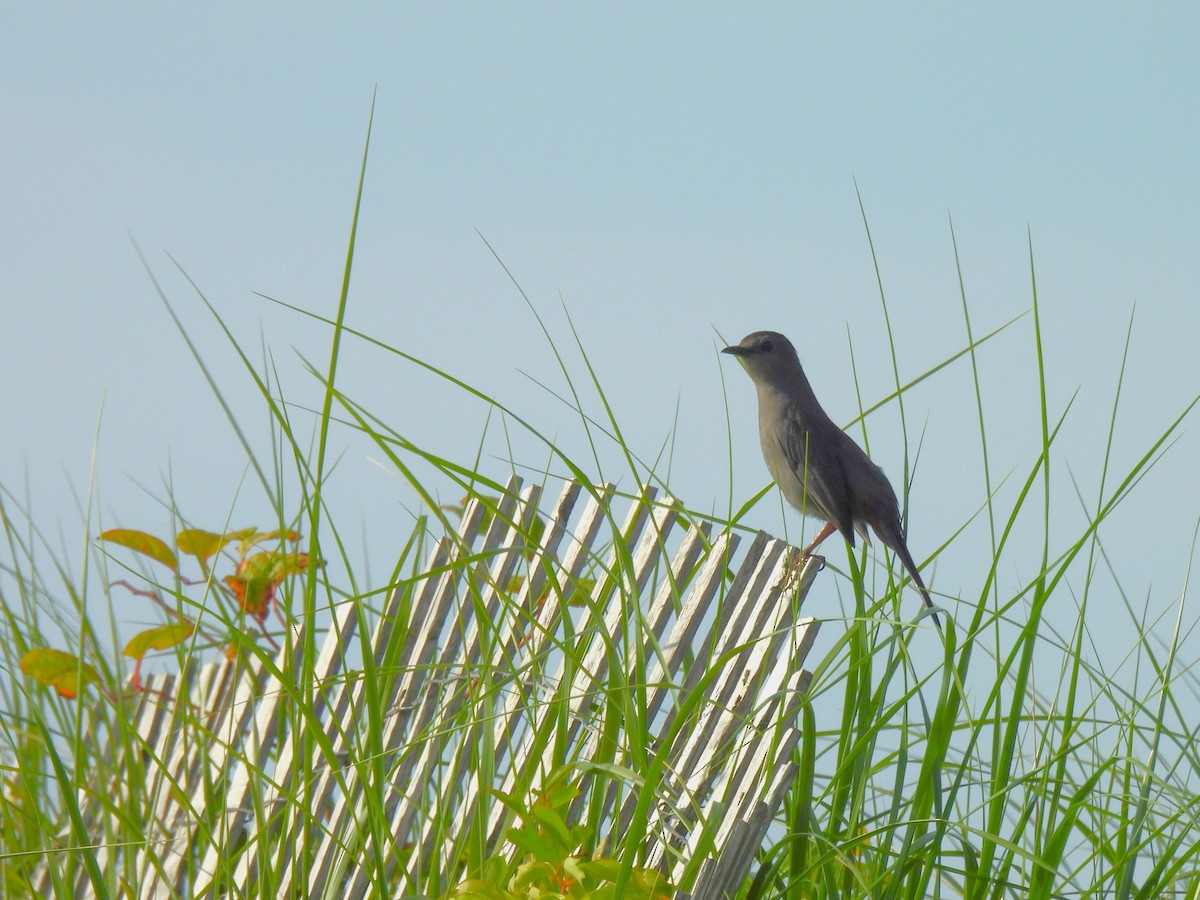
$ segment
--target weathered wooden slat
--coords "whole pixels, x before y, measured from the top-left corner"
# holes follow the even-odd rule
[[[550,512],[544,532],[532,563],[527,593],[530,598],[541,598],[543,590],[554,576],[559,567],[557,555],[562,542],[568,535],[568,522],[582,490],[582,485],[575,481],[565,482]],[[535,615],[539,610],[530,610]]]
[[[514,503],[519,484],[514,478],[485,540],[487,552],[466,584],[470,601],[461,604],[458,628],[451,627],[440,658],[447,670],[461,670],[463,679],[449,693],[429,694],[416,714],[415,733],[424,737],[407,752],[402,751],[400,765],[392,776],[394,786],[416,786],[418,790],[441,780],[441,763],[451,742],[462,739],[455,720],[474,690],[477,696],[482,692],[482,667],[493,663],[482,656],[485,634],[491,645],[491,634],[505,591],[527,547],[527,540],[541,487],[528,487]],[[406,843],[417,818],[418,804],[400,802],[401,794],[392,792],[389,813],[393,846],[381,849],[380,865],[386,870],[393,866],[401,843]],[[347,890],[351,897],[367,890],[366,866],[353,871]]]
[[[671,766],[672,771],[690,773],[684,788],[694,798],[705,791],[708,774],[715,771],[717,757],[728,752],[728,742],[732,733],[744,722],[758,693],[760,679],[780,676],[789,661],[780,652],[791,626],[791,609],[780,581],[785,578],[789,562],[788,548],[780,542],[772,542],[747,589],[736,604],[738,614],[732,615],[714,650],[717,658],[736,651],[736,656],[723,668],[722,675],[705,690],[705,706],[699,722]],[[809,584],[820,565],[814,560],[807,565]],[[756,598],[767,599],[766,603],[755,603]],[[764,584],[767,591],[760,592],[759,586]],[[801,590],[806,585],[801,574]]]
[[[414,607],[413,630],[421,634],[421,644],[413,644],[398,679],[397,701],[402,705],[399,715],[392,716],[384,732],[383,746],[399,750],[401,771],[394,773],[392,786],[377,785],[374,790],[384,789],[384,807],[389,813],[405,814],[416,805],[416,796],[407,801],[403,790],[413,787],[412,768],[420,763],[419,752],[436,742],[425,739],[436,717],[438,702],[448,691],[460,690],[466,672],[456,656],[476,611],[473,603],[459,603],[457,592],[462,566],[454,565],[426,597],[427,613],[422,620],[417,618],[426,610]],[[504,534],[510,529],[517,498],[511,491],[501,497],[482,542],[477,541],[477,531],[485,518],[486,506],[477,498],[467,505],[457,538],[447,550],[447,559],[476,557],[465,581],[470,584],[485,576]],[[308,885],[312,893],[349,864],[346,849],[357,842],[365,815],[364,798],[358,790],[345,803],[317,855]],[[365,884],[347,887],[350,894],[367,889]],[[376,852],[394,855],[389,848],[376,848]]]
[[[723,896],[716,885],[736,884],[746,875],[769,824],[796,772],[792,756],[801,734],[795,722],[811,676],[808,671],[783,665],[773,665],[771,676],[761,687],[767,699],[744,732],[745,742],[736,756],[721,768],[720,777],[708,789],[711,801],[722,804],[722,816],[708,818],[704,828],[687,833],[687,851],[678,857],[672,874],[678,883],[688,868],[697,868],[696,854],[706,845],[720,850],[702,864],[694,889],[698,895]],[[797,640],[798,659],[802,659],[816,638],[817,624],[813,618],[798,620],[793,633]],[[649,862],[653,865],[662,859],[668,844],[661,844],[650,853]],[[694,795],[706,789],[697,777],[687,788]],[[758,815],[760,807],[768,810],[765,821]],[[739,851],[739,841],[746,852]]]
[[[605,571],[610,572],[605,582],[597,587],[596,608],[607,608],[602,623],[601,635],[609,637],[619,646],[626,643],[630,618],[640,615],[640,610],[634,608],[650,574],[662,537],[678,516],[673,505],[654,506],[655,491],[648,488],[630,509],[630,520],[620,531],[629,541],[624,548],[631,561],[632,572],[620,565],[617,546],[611,551]],[[572,714],[567,741],[574,743],[591,708],[599,699],[598,689],[604,686],[612,656],[604,639],[593,638],[576,672],[568,695]],[[655,526],[641,534],[648,519]],[[542,762],[547,766],[553,763],[546,757]]]
[[[339,722],[332,709],[345,685],[337,678],[357,628],[358,610],[353,603],[340,608],[313,665],[312,674],[300,672],[302,654],[297,653],[293,669],[286,673],[297,691],[301,690],[299,678],[311,678],[313,682],[313,701],[309,717],[331,749],[321,744],[313,730],[297,724],[282,739],[260,803],[267,817],[248,836],[249,844],[265,845],[242,854],[235,879],[238,884],[254,883],[260,858],[269,858],[271,870],[280,874],[281,884],[289,887],[299,860],[305,859],[310,844],[315,840],[311,817],[342,773],[337,761]],[[283,711],[281,706],[274,723],[278,728]],[[306,804],[297,804],[290,798],[304,798]]]
[[[800,740],[798,713],[811,676],[802,666],[819,626],[796,611],[817,570],[815,560],[803,567],[797,586],[780,584],[792,550],[760,533],[738,557],[738,535],[693,522],[682,537],[673,536],[683,507],[651,488],[617,502],[611,484],[588,487],[569,481],[541,514],[541,488],[512,478],[498,500],[471,499],[454,534],[431,544],[423,575],[394,587],[367,637],[357,640],[359,602],[339,606],[311,672],[313,705],[300,728],[291,728],[302,644],[292,635],[276,661],[257,659],[242,671],[226,663],[196,668],[185,680],[152,675],[133,719],[151,761],[144,789],[155,846],[97,851],[102,870],[133,872],[137,897],[212,896],[218,885],[252,894],[260,863],[269,868],[278,896],[367,897],[401,858],[400,894],[419,894],[432,874],[448,885],[465,851],[508,852],[503,835],[512,813],[489,793],[532,790],[562,760],[615,759],[621,767],[657,758],[667,773],[658,785],[585,780],[574,811],[602,809],[603,826],[619,837],[628,829],[642,789],[655,791],[643,862],[666,872],[696,900],[723,897],[742,882],[795,775],[794,752]],[[100,797],[79,803],[99,829],[109,813]],[[80,897],[91,895],[87,874],[71,866]],[[536,546],[528,545],[533,518],[546,517]],[[651,747],[631,746],[629,736],[649,732]],[[369,830],[382,809],[387,834]],[[369,696],[381,706],[367,730]],[[365,671],[339,673],[361,655]],[[49,856],[37,883],[50,886]],[[187,703],[162,702],[177,691]]]
[[[195,825],[203,818],[208,794],[204,782],[212,775],[205,758],[211,728],[219,733],[230,714],[228,697],[234,678],[234,667],[228,659],[219,662],[202,666],[190,695],[186,700],[190,705],[178,734],[169,766],[171,771],[179,773],[176,782],[161,800],[156,817],[163,831],[165,852],[157,855],[156,866],[143,866],[144,876],[139,886],[143,898],[171,897],[192,849]],[[223,758],[218,764],[217,772],[223,768]]]
[[[706,754],[714,752],[712,744],[718,737],[717,729],[721,719],[721,698],[728,698],[736,689],[739,658],[748,655],[750,648],[746,647],[730,660],[725,657],[748,642],[744,635],[727,630],[716,630],[709,640],[701,642],[695,662],[684,675],[681,688],[675,695],[675,701],[668,710],[660,733],[667,734],[676,728],[675,721],[684,708],[684,704],[696,690],[704,673],[714,672],[704,686],[704,703],[694,721],[679,729],[679,738],[670,750],[668,770],[676,775],[662,786],[668,791],[666,799],[671,809],[695,806],[701,799],[687,790],[686,780]],[[759,537],[751,545],[739,573],[724,600],[724,604],[709,621],[737,621],[741,616],[722,615],[722,610],[739,609],[748,604],[749,588],[756,575],[742,576],[746,572],[772,571],[778,567],[782,551]],[[623,833],[629,827],[638,798],[630,794],[616,819],[616,833]],[[676,626],[684,632],[678,637],[673,633],[669,643],[677,650],[683,646],[682,635],[695,634],[699,624],[694,611],[690,620],[681,620]],[[672,676],[666,683],[680,683]],[[703,782],[706,775],[699,775],[696,780]]]
[[[689,629],[698,626],[720,586],[723,576],[724,558],[738,543],[737,536],[727,533],[713,546],[708,538],[711,528],[708,523],[700,523],[689,530],[665,574],[647,612],[643,638],[641,665],[645,670],[644,678],[645,720],[651,733],[663,734],[655,725],[656,716],[671,692],[671,683],[690,650],[684,636]],[[582,759],[592,758],[599,734],[592,731],[581,754]],[[617,802],[616,785],[609,784],[604,807],[611,808]],[[626,678],[632,683],[639,678],[633,659],[626,665]],[[675,621],[678,639],[672,644],[663,638],[672,628]],[[705,564],[697,573],[696,568],[706,548],[710,551]],[[572,809],[573,815],[580,815],[583,809],[582,796]]]
[[[779,714],[778,743],[771,745],[766,739],[771,733],[764,727],[752,753],[747,754],[737,772],[732,773],[721,796],[725,807],[722,816],[714,820],[712,836],[690,835],[689,848],[694,854],[705,837],[721,852],[709,855],[702,861],[690,896],[696,900],[722,900],[735,890],[746,875],[789,786],[797,774],[792,754],[800,738],[799,730],[794,724],[801,702],[800,695],[807,690],[812,674],[803,670],[793,671],[784,693],[788,700]],[[807,619],[801,625],[802,641],[812,644],[807,634],[815,635],[815,620]],[[686,866],[694,866],[695,860],[685,856],[676,866],[674,874],[678,880]]]
[[[736,533],[724,532],[714,541],[706,558],[688,588],[680,608],[672,624],[669,607],[670,595],[660,598],[663,608],[650,614],[661,625],[656,633],[661,634],[671,629],[665,638],[661,638],[654,654],[655,662],[648,675],[647,718],[654,722],[667,700],[679,692],[674,678],[682,671],[685,659],[691,654],[701,653],[694,665],[703,665],[707,657],[707,647],[702,644],[697,647],[696,637],[711,608],[712,601],[718,596],[728,564],[740,541]],[[761,543],[757,542],[749,549],[748,558],[752,559],[761,553]]]
[[[590,496],[574,532],[570,533],[567,550],[561,563],[551,558],[568,534],[567,523],[581,489],[580,485],[573,483],[562,492],[543,536],[543,542],[530,566],[535,574],[544,573],[544,577],[532,578],[514,601],[514,606],[522,612],[503,635],[505,652],[511,656],[519,646],[524,652],[523,660],[542,660],[553,641],[556,624],[561,621],[561,601],[581,578],[594,542],[605,520],[607,500],[612,490],[612,485],[601,485],[589,490]],[[513,741],[516,725],[521,720],[528,690],[536,689],[536,675],[531,682],[508,685],[502,712],[496,717],[492,740],[498,760],[510,759],[515,749]],[[461,812],[478,816],[479,782],[472,780],[465,785]],[[467,815],[456,815],[453,820],[460,825],[444,839],[450,845],[456,845],[470,820]],[[414,852],[406,877],[411,884],[419,874],[417,869],[428,857]],[[429,827],[438,817],[426,815],[421,827],[421,842],[426,845],[434,839]],[[402,839],[408,824],[403,823],[397,839]]]
[[[292,790],[308,798],[313,810],[325,808],[341,782],[342,769],[337,763],[336,754],[344,742],[347,720],[353,717],[347,680],[337,677],[346,667],[346,658],[351,651],[358,625],[360,611],[357,602],[342,603],[336,610],[333,623],[323,642],[313,666],[313,690],[312,719],[322,723],[322,732],[336,758],[330,759],[314,739],[307,742],[308,759],[300,759],[297,737],[293,733],[281,744],[270,789],[266,792],[265,808],[283,802],[283,791]],[[306,815],[302,814],[284,823],[282,816],[272,820],[274,830],[267,837],[273,851],[272,870],[280,874],[280,893],[290,891],[297,867],[297,860],[309,842],[316,840]],[[282,829],[286,831],[288,840],[279,840],[275,834]],[[252,863],[247,869],[248,877],[255,871]],[[301,655],[296,655],[296,664],[301,663]]]
[[[410,619],[400,622],[401,587],[392,590],[372,639],[376,666],[382,666],[386,647],[397,624],[405,626],[405,635],[394,671],[382,671],[383,681],[391,684],[383,692],[389,699],[385,706],[383,747],[398,748],[403,741],[417,704],[413,701],[423,683],[428,690],[440,690],[447,677],[443,672],[428,678],[440,634],[453,605],[453,586],[458,578],[457,569],[450,567],[456,544],[447,537],[436,542],[428,564],[411,600]],[[331,872],[349,849],[343,836],[353,843],[362,812],[364,790],[372,789],[358,778],[353,767],[347,767],[342,802],[332,809],[324,839],[316,851],[309,879],[327,884]],[[470,546],[483,519],[485,508],[477,499],[468,504],[460,524],[458,544]],[[366,694],[364,680],[358,679],[352,687],[349,706],[342,719],[360,709]],[[301,875],[289,870],[287,877],[290,883]]]
[[[239,841],[252,823],[251,795],[260,779],[256,776],[267,762],[275,742],[279,724],[279,709],[284,696],[282,689],[273,684],[263,660],[257,656],[249,656],[229,705],[229,715],[214,733],[215,741],[210,751],[209,763],[227,782],[224,807],[221,812],[216,833],[207,835],[207,842],[195,871],[196,882],[201,889],[218,874],[220,858],[231,845]],[[286,677],[296,669],[302,649],[302,635],[297,628],[274,658],[274,669]]]
[[[383,743],[384,748],[394,748],[402,741],[416,704],[407,701],[419,691],[422,677],[427,676],[439,634],[452,607],[450,587],[456,580],[449,571],[423,580],[413,595],[407,640],[401,654],[399,671],[381,672],[386,686],[383,695],[389,697],[384,718],[388,740]],[[328,884],[333,870],[344,864],[361,818],[365,790],[376,790],[363,781],[356,765],[350,764],[342,771],[343,788],[339,804],[332,807],[328,825],[316,850],[308,876],[310,892],[316,885]],[[351,743],[358,738],[355,726],[367,696],[364,674],[347,685],[335,710],[336,717],[343,725],[348,756],[358,756],[358,748]],[[376,630],[373,640],[376,664],[383,666],[383,642],[388,640],[392,629],[399,621],[400,587],[392,592],[381,618],[381,628]],[[453,556],[454,541],[443,539],[436,543],[426,571],[436,572],[449,564]],[[465,513],[460,536],[473,535],[483,518],[483,504],[473,504]],[[438,674],[424,682],[426,690],[439,690],[446,676]],[[289,870],[287,879],[289,884],[300,874]]]
[[[623,558],[636,557],[635,542],[640,538],[649,515],[655,491],[647,487],[638,502],[632,504],[622,525],[615,531],[612,544],[599,570],[604,574],[597,582],[589,600],[590,608],[603,609],[606,602],[615,595],[619,598],[625,596],[617,590],[624,570]],[[566,698],[570,710],[566,735],[561,739],[569,745],[577,741],[586,711],[595,703],[594,687],[602,681],[607,667],[607,651],[603,640],[590,629],[584,629],[580,638],[588,648],[567,689]],[[519,776],[524,776],[530,769],[548,771],[549,760],[544,746],[538,759],[534,760],[535,735],[545,731],[545,716],[555,714],[552,705],[543,704],[534,709],[528,736],[515,757],[516,763],[509,765],[500,790],[512,793]],[[510,813],[500,804],[494,804],[489,815],[487,832],[489,845],[496,844]],[[621,614],[620,603],[616,603],[617,609],[610,612],[603,626],[605,635],[612,635]],[[560,659],[557,670],[547,681],[557,691],[561,691],[565,664]],[[637,580],[642,573],[636,573],[633,580]],[[590,615],[590,609],[581,614]]]
[[[509,739],[520,725],[523,699],[530,690],[538,690],[536,675],[530,674],[535,664],[535,649],[534,623],[547,614],[553,619],[555,610],[546,607],[559,601],[556,596],[542,596],[542,590],[549,588],[548,580],[554,570],[552,559],[567,532],[567,523],[581,488],[577,482],[567,482],[554,505],[530,564],[531,574],[513,601],[513,609],[507,619],[508,625],[501,633],[497,658],[512,660],[517,672],[525,674],[508,687],[491,729],[490,746],[502,760],[512,748]],[[474,821],[478,807],[478,784],[466,785],[467,767],[470,758],[471,742],[465,737],[459,743],[450,777],[445,781],[428,815],[419,823],[414,855],[417,860],[459,858],[461,843],[468,825]],[[441,818],[440,811],[452,807],[456,814],[447,819],[443,834],[437,834],[434,826]]]
[[[711,556],[712,566],[690,583],[704,553],[711,544],[712,523],[700,522],[689,529],[668,568],[646,614],[644,653],[655,662],[651,671],[660,674],[665,670],[673,670],[667,660],[662,636],[667,634],[672,618],[682,614],[685,600],[689,598],[693,607],[703,610],[719,586],[721,561],[720,552]],[[727,544],[731,553],[738,543],[734,535],[732,544]],[[656,681],[652,673],[648,678],[648,686],[653,687]],[[655,710],[647,709],[651,719]]]
[[[153,747],[166,738],[160,733],[164,716],[160,695],[170,693],[178,675],[163,672],[147,675],[143,680],[143,688],[131,718],[132,732],[146,747]],[[130,786],[122,782],[108,787],[119,794],[115,796],[101,796],[102,786],[90,785],[79,789],[77,799],[83,820],[90,828],[92,834],[104,833],[111,809],[129,806]],[[71,868],[75,861],[73,853],[68,851],[46,857],[31,881],[31,886],[42,896],[51,896],[53,879],[49,867],[75,875],[75,896],[85,896],[90,890],[90,881],[82,865]],[[136,850],[129,848],[111,848],[102,842],[95,852],[97,863],[101,870],[106,872],[125,865]],[[134,764],[137,770],[144,768],[140,759]],[[71,832],[62,835],[68,841],[72,840]]]
[[[200,666],[193,678],[178,678],[175,683],[177,695],[165,700],[159,725],[159,740],[152,754],[154,762],[148,795],[153,804],[148,825],[150,846],[138,849],[136,857],[137,884],[143,898],[154,897],[169,890],[160,883],[163,857],[174,841],[188,842],[189,836],[185,831],[177,834],[172,830],[180,798],[186,796],[194,779],[190,766],[195,727],[187,723],[203,721],[205,698],[219,693],[220,683],[228,674],[228,666],[219,663]]]

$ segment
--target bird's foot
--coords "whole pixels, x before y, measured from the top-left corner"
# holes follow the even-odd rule
[[[784,574],[775,587],[785,590],[794,587],[806,563],[811,559],[819,561],[818,572],[825,567],[825,557],[806,551],[796,551],[792,550]]]

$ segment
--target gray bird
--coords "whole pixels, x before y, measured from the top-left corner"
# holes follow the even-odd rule
[[[856,532],[868,541],[867,525],[896,554],[932,611],[935,607],[907,547],[896,495],[883,471],[869,459],[866,453],[828,417],[818,402],[791,342],[778,332],[762,331],[750,334],[739,343],[722,351],[738,358],[757,387],[761,444],[767,468],[787,501],[803,513],[827,522],[803,553],[806,558],[836,529],[854,547]],[[935,612],[933,618],[940,631],[940,623]]]

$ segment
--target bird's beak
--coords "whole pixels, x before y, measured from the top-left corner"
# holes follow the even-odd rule
[[[733,345],[725,348],[720,352],[729,354],[739,358],[747,356],[751,353],[749,350],[739,345]]]

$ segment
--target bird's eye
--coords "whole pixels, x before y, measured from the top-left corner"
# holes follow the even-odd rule
[[[772,341],[768,339],[764,339],[760,344],[760,350],[763,352],[769,352],[773,349],[773,345]]]

